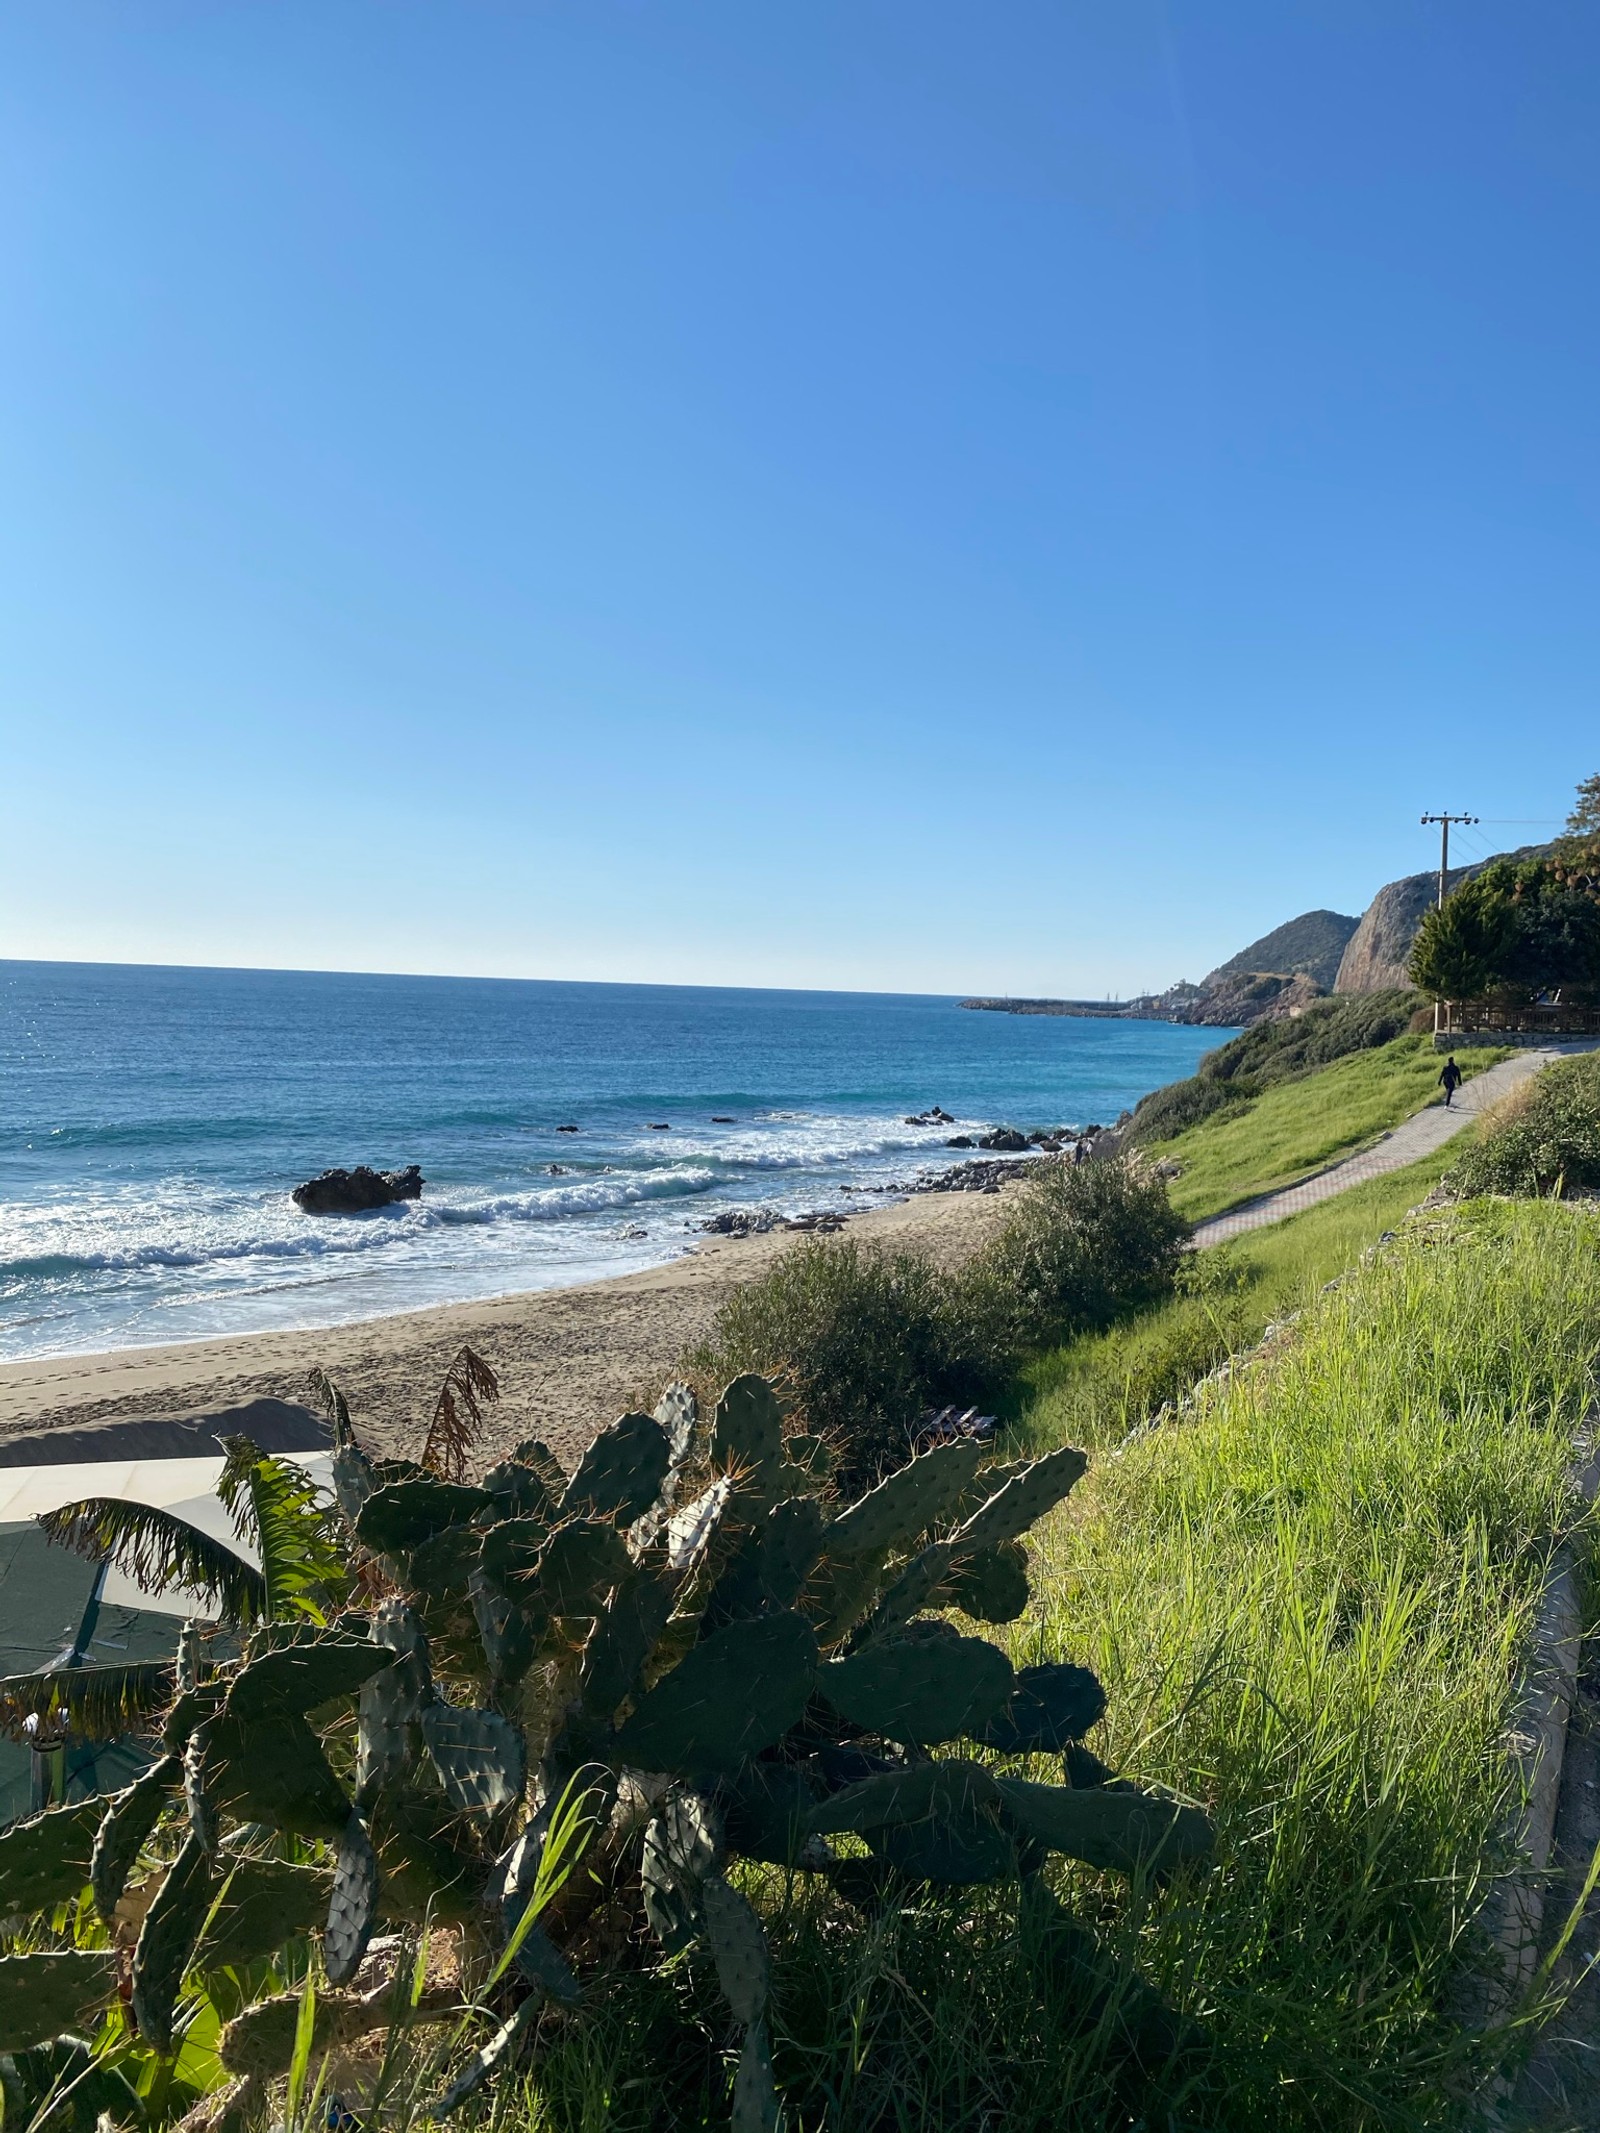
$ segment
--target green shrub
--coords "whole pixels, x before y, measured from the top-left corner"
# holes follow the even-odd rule
[[[1118,1160],[1073,1165],[1052,1162],[1031,1179],[999,1233],[971,1264],[963,1283],[974,1295],[968,1316],[1008,1329],[1007,1345],[1015,1357],[1104,1326],[1171,1290],[1189,1227],[1171,1206],[1162,1180],[1138,1161]]]
[[[1162,1182],[1134,1162],[1116,1160],[1077,1165],[1037,1163],[995,1238],[954,1275],[918,1252],[880,1250],[850,1239],[811,1242],[781,1256],[761,1278],[738,1289],[719,1313],[709,1340],[685,1360],[698,1381],[710,1382],[749,1371],[785,1371],[811,1428],[829,1435],[840,1457],[840,1483],[851,1494],[908,1456],[912,1426],[929,1407],[994,1402],[1004,1394],[1026,1354],[1103,1325],[1170,1288],[1187,1226],[1171,1209]]]
[[[1498,1119],[1492,1112],[1485,1120],[1486,1131],[1444,1181],[1459,1198],[1489,1193],[1523,1196],[1600,1188],[1600,1054],[1591,1053],[1556,1062],[1542,1073],[1527,1099]]]
[[[785,1370],[812,1429],[832,1437],[843,1459],[845,1486],[867,1482],[908,1456],[910,1427],[928,1406],[990,1400],[1005,1382],[1011,1359],[960,1285],[920,1252],[881,1250],[846,1238],[805,1243],[781,1255],[762,1277],[737,1289],[718,1314],[710,1340],[687,1358],[688,1368],[702,1382],[753,1371]]]
[[[1195,1075],[1152,1092],[1136,1108],[1128,1136],[1136,1146],[1165,1141],[1216,1113],[1241,1107],[1276,1083],[1298,1079],[1353,1053],[1380,1047],[1406,1031],[1420,1000],[1416,992],[1403,988],[1317,1002],[1295,1018],[1257,1023],[1203,1059]]]

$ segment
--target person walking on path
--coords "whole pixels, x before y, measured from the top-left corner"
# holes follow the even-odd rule
[[[1439,1082],[1445,1092],[1444,1100],[1446,1108],[1451,1107],[1454,1095],[1464,1078],[1452,1054],[1448,1059],[1439,1077]]]

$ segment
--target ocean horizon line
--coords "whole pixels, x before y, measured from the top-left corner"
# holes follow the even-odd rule
[[[1066,991],[989,989],[973,986],[948,990],[920,990],[894,986],[751,984],[703,980],[576,978],[447,971],[355,969],[342,966],[154,961],[107,958],[0,956],[0,975],[10,969],[202,974],[317,979],[391,979],[419,983],[453,983],[516,986],[587,987],[620,991],[740,993],[847,999],[893,999],[958,1004],[967,999],[1063,1000],[1076,1004],[1101,1004],[1102,995]],[[1145,996],[1125,991],[1103,996],[1112,1003]]]

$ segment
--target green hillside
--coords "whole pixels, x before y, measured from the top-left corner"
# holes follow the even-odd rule
[[[1287,975],[1304,972],[1326,990],[1332,987],[1344,949],[1360,922],[1357,918],[1324,909],[1302,914],[1271,931],[1219,966],[1204,981],[1208,987],[1230,978],[1255,973]]]

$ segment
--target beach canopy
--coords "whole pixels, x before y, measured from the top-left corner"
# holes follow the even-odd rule
[[[104,1448],[114,1456],[49,1463],[0,1464],[0,1675],[35,1673],[59,1664],[116,1665],[172,1658],[183,1618],[209,1619],[213,1611],[204,1597],[175,1588],[159,1594],[144,1592],[118,1569],[100,1566],[49,1540],[35,1521],[43,1514],[90,1496],[118,1497],[172,1512],[256,1563],[256,1552],[237,1532],[216,1491],[225,1461],[220,1449],[199,1456],[115,1457],[139,1441],[124,1431],[105,1433]],[[64,1752],[65,1767],[56,1774],[56,1796],[81,1797],[127,1784],[149,1759],[134,1743],[72,1742]],[[0,1826],[38,1805],[39,1774],[32,1749],[0,1739]],[[329,1451],[295,1449],[292,1456],[325,1490],[331,1486]],[[328,1441],[326,1429],[316,1424],[320,1443]],[[88,1432],[76,1432],[73,1450]]]

